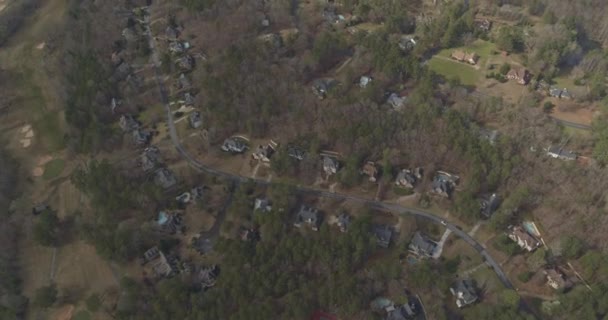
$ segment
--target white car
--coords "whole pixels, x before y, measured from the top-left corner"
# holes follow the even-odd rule
[[[441,224],[445,226],[447,225],[446,221],[445,220],[441,220]]]

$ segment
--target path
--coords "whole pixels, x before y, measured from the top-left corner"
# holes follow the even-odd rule
[[[446,229],[439,242],[438,242],[436,247],[434,251],[433,250],[433,254],[432,258],[434,259],[438,259],[441,255],[443,248],[444,245],[448,237],[451,233],[451,231],[450,229]]]
[[[460,273],[459,276],[459,277],[463,278],[467,278],[468,277],[472,274],[476,272],[483,267],[487,267],[488,266],[485,262],[478,265]]]
[[[345,194],[329,192],[299,185],[293,187],[298,192],[315,196],[335,199],[340,200],[347,200],[367,205],[372,208],[384,211],[389,211],[404,215],[411,215],[423,218],[429,220],[434,223],[441,224],[445,223],[445,227],[449,229],[455,234],[475,249],[488,263],[493,269],[499,279],[505,287],[510,289],[514,288],[512,284],[500,266],[490,255],[480,243],[463,231],[457,226],[432,213],[411,207],[407,207],[391,203],[377,201],[357,196]],[[265,180],[248,178],[226,172],[207,166],[196,159],[189,153],[185,149],[179,139],[173,120],[173,115],[170,108],[169,101],[169,96],[162,78],[160,55],[156,46],[156,41],[153,37],[149,23],[150,17],[147,11],[143,25],[145,29],[145,34],[148,38],[152,59],[155,66],[155,76],[159,91],[161,101],[166,111],[167,121],[169,128],[170,137],[176,150],[184,160],[188,162],[193,168],[205,173],[234,181],[236,183],[247,181],[251,181],[259,185],[267,186],[271,184]]]
[[[481,222],[478,222],[471,230],[468,234],[473,237],[480,227],[481,226]]]

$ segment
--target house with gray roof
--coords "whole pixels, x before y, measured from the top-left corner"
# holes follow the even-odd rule
[[[132,139],[134,144],[138,146],[146,145],[150,140],[152,136],[151,132],[147,130],[143,129],[135,129],[132,133]]]
[[[416,318],[417,312],[416,305],[412,303],[405,303],[398,306],[391,305],[385,309],[387,313],[385,320],[411,320]]]
[[[372,227],[372,234],[375,236],[377,243],[378,246],[384,248],[388,248],[390,244],[393,233],[393,232],[389,226],[385,225],[375,225],[373,226]]]
[[[313,230],[317,232],[322,222],[322,217],[318,209],[314,208],[304,205],[302,205],[296,215],[294,226],[299,228],[304,225],[308,225]]]
[[[216,282],[216,280],[219,275],[219,268],[215,264],[210,266],[202,267],[198,270],[197,275],[197,279],[201,285],[201,289],[205,290],[214,286]]]
[[[243,153],[248,147],[245,142],[241,139],[234,137],[226,139],[225,139],[223,145],[222,143],[221,150],[222,150],[226,152],[237,153]]]
[[[162,163],[162,158],[159,149],[155,146],[151,146],[147,148],[146,148],[142,154],[141,155],[141,166],[144,171],[149,171],[153,169],[158,165]]]
[[[359,80],[359,86],[362,88],[366,88],[373,80],[373,78],[369,76],[361,76]]]
[[[192,106],[195,104],[195,100],[194,95],[193,95],[189,92],[185,92],[183,96],[183,103],[187,106]]]
[[[287,149],[288,156],[299,161],[302,161],[306,156],[306,152],[303,150],[297,147],[293,146],[288,146]]]
[[[209,253],[213,251],[214,245],[213,241],[211,239],[203,237],[199,234],[196,234],[191,240],[191,245],[199,254],[204,255]]]
[[[184,227],[182,223],[182,216],[177,212],[173,212],[162,210],[164,211],[159,211],[156,221],[156,223],[158,230],[164,233],[170,234],[174,234],[177,232],[184,232]]]
[[[414,254],[420,257],[427,258],[432,257],[437,246],[436,242],[431,240],[425,235],[420,232],[416,232],[413,237],[408,247],[409,251]]]
[[[337,160],[331,157],[325,156],[323,158],[323,169],[325,173],[329,176],[333,174],[336,174],[339,169],[339,164]]]
[[[114,71],[113,77],[114,81],[121,81],[127,78],[132,72],[132,68],[129,63],[128,63],[124,61],[118,65]]]
[[[350,215],[344,212],[337,216],[337,225],[342,233],[347,231],[349,226],[351,223],[352,219]]]
[[[333,79],[317,79],[313,81],[312,90],[315,95],[321,100],[325,98],[330,90],[337,84],[337,81]]]
[[[259,145],[257,149],[252,154],[253,159],[259,160],[263,162],[270,162],[270,159],[274,154],[278,145],[279,144],[272,140],[267,144],[265,145]]]
[[[203,123],[201,113],[198,111],[193,111],[195,112],[191,112],[188,117],[189,119],[189,123],[192,128],[196,129],[201,127]]]
[[[143,256],[142,264],[147,266],[151,270],[153,274],[160,278],[169,277],[177,273],[177,269],[175,265],[176,260],[168,257],[161,251],[157,247],[153,247],[145,252]]]
[[[176,60],[176,63],[179,68],[184,71],[190,71],[194,68],[194,64],[195,62],[193,57],[189,55],[184,55]]]
[[[459,177],[442,171],[438,171],[435,176],[432,182],[431,191],[434,193],[443,197],[449,198],[452,194],[459,179]]]
[[[407,188],[414,188],[417,183],[422,179],[422,175],[423,173],[422,168],[418,167],[413,170],[407,169],[402,169],[398,174],[395,181],[395,185],[400,187]]]
[[[180,34],[180,30],[179,29],[172,26],[167,26],[167,28],[165,30],[165,35],[168,41],[177,41],[178,38]]]
[[[137,40],[138,37],[137,34],[133,28],[126,27],[128,28],[124,28],[121,33],[127,42],[132,42],[136,40]]]
[[[500,201],[499,197],[494,193],[490,195],[485,195],[480,198],[480,207],[481,213],[484,218],[489,219],[492,215],[498,208]]]
[[[391,106],[394,110],[398,111],[402,109],[404,105],[407,101],[407,97],[398,95],[397,93],[391,93],[387,99],[387,104]]]
[[[577,159],[577,154],[571,151],[565,150],[562,147],[558,146],[552,146],[547,149],[547,155],[555,159],[558,159],[568,161],[572,161]]]
[[[176,178],[172,171],[166,168],[159,168],[155,173],[155,175],[154,180],[157,185],[165,189],[168,189],[174,186],[177,182]]]
[[[462,308],[471,304],[472,304],[478,300],[478,295],[477,297],[475,286],[473,281],[468,279],[457,280],[450,288],[450,292],[456,297],[456,304],[458,308]]]

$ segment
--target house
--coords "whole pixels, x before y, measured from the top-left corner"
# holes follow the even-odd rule
[[[180,90],[182,89],[186,89],[191,87],[191,83],[190,81],[184,73],[181,73],[176,83],[176,88]]]
[[[404,51],[408,51],[413,49],[416,46],[417,42],[415,38],[411,36],[403,35],[400,39],[398,44],[400,49]]]
[[[560,98],[563,99],[572,99],[575,97],[565,88],[564,88],[561,93]]]
[[[175,265],[175,259],[170,259],[161,251],[157,247],[153,247],[145,252],[143,256],[143,260],[142,264],[147,265],[153,272],[158,278],[165,277],[169,277],[173,275],[177,272]]]
[[[130,114],[124,114],[120,117],[119,121],[119,125],[123,132],[130,132],[139,128],[140,127],[140,123]]]
[[[478,55],[474,53],[470,53],[460,50],[456,50],[452,52],[451,57],[451,58],[460,62],[466,62],[470,64],[475,65],[479,59]]]
[[[160,252],[158,248],[156,247],[152,247],[144,253],[142,257],[141,264],[143,265],[159,257],[160,256]]]
[[[193,95],[189,92],[185,92],[183,96],[183,103],[187,106],[193,106],[195,103],[195,99]]]
[[[304,224],[309,225],[312,230],[317,231],[321,224],[321,216],[318,210],[314,208],[302,205],[296,215],[296,220],[295,218],[294,226],[299,228]]]
[[[46,211],[46,210],[50,210],[50,206],[47,204],[42,203],[37,205],[32,208],[32,214],[34,215],[38,215]]]
[[[200,235],[201,234],[196,234],[191,240],[191,244],[192,246],[199,254],[204,255],[209,253],[213,251],[213,247],[214,245],[211,239],[205,238]]]
[[[420,257],[427,258],[432,257],[436,247],[437,243],[431,240],[420,232],[416,232],[413,237],[408,247],[409,251],[414,254]]]
[[[387,313],[385,320],[408,320],[415,319],[417,313],[416,309],[416,305],[412,303],[405,303],[405,304],[398,306],[391,305],[385,309]]]
[[[407,97],[403,96],[399,96],[399,95],[395,93],[391,93],[387,99],[387,104],[388,104],[394,109],[398,111],[401,110],[407,100]]]
[[[398,174],[395,181],[395,185],[400,187],[409,188],[414,188],[417,182],[422,179],[422,168],[418,167],[413,170],[407,169],[402,169]]]
[[[372,82],[373,78],[369,76],[362,76],[359,80],[359,85],[361,88],[365,88]]]
[[[494,145],[500,133],[496,130],[492,130],[484,128],[480,128],[479,131],[479,135],[480,139],[488,141],[491,145]]]
[[[347,231],[352,219],[350,215],[344,212],[337,216],[337,224],[341,232],[345,232]]]
[[[389,226],[385,225],[375,225],[373,226],[372,227],[372,233],[375,237],[377,241],[377,245],[380,247],[384,248],[388,248],[390,244],[393,232]]]
[[[180,54],[186,52],[190,47],[190,43],[185,41],[171,41],[169,44],[169,51],[175,54]]]
[[[315,95],[321,100],[325,98],[330,90],[335,86],[336,82],[335,80],[331,79],[318,79],[314,81],[313,80],[312,90]]]
[[[221,147],[222,150],[226,152],[237,153],[242,153],[248,148],[244,141],[235,137],[231,138],[229,138],[225,140]]]
[[[508,235],[511,240],[515,241],[521,248],[526,250],[530,253],[540,246],[540,242],[538,240],[528,233],[520,226],[512,227]]]
[[[453,192],[458,181],[459,177],[446,172],[438,171],[434,178],[432,183],[432,187],[431,191],[436,194],[444,197],[449,198]]]
[[[564,150],[562,147],[558,146],[552,146],[547,149],[547,155],[553,158],[568,161],[572,161],[577,159],[577,156],[575,152],[569,151]]]
[[[510,71],[506,74],[507,79],[511,80],[515,80],[518,83],[522,85],[527,85],[531,79],[531,75],[527,69],[520,67],[512,67]]]
[[[180,32],[178,28],[174,28],[173,26],[167,26],[167,28],[165,30],[165,35],[168,41],[177,41],[178,38],[180,34]]]
[[[262,161],[263,162],[269,162],[277,147],[278,147],[278,143],[277,143],[272,140],[265,146],[261,145],[259,145],[256,151],[252,153],[252,155],[253,159]]]
[[[168,189],[174,186],[177,182],[177,181],[173,173],[169,169],[165,168],[159,168],[155,173],[155,175],[154,180],[157,185],[165,189]]]
[[[328,6],[323,9],[322,16],[328,23],[337,23],[340,21],[339,20],[335,6]]]
[[[181,215],[175,212],[159,211],[156,221],[157,226],[159,229],[159,231],[170,234],[174,234],[177,232],[183,233],[185,228],[182,224],[182,219]]]
[[[303,150],[297,147],[293,146],[288,146],[287,149],[288,156],[299,161],[302,161],[306,156],[306,152]]]
[[[471,304],[472,304],[478,300],[478,295],[477,297],[475,286],[473,281],[468,279],[461,279],[463,280],[458,280],[455,284],[450,287],[450,291],[456,298],[456,304],[458,308],[462,308]]]
[[[323,156],[323,169],[325,173],[329,176],[333,174],[336,174],[339,168],[339,164],[337,160],[333,158],[327,156]]]
[[[215,265],[205,267],[201,267],[196,274],[197,280],[201,285],[201,289],[205,290],[214,286],[216,282],[216,280],[219,275],[219,268]]]
[[[149,171],[155,168],[158,164],[162,163],[162,158],[159,150],[156,146],[152,146],[147,148],[146,148],[142,154],[141,155],[141,166],[144,171]]]
[[[147,144],[150,140],[152,135],[150,131],[143,129],[136,129],[132,132],[132,136],[133,142],[134,144],[139,146]]]
[[[484,32],[489,32],[491,28],[492,24],[488,19],[475,19],[474,22],[474,27],[478,30]]]
[[[265,198],[256,198],[254,202],[254,211],[257,212],[269,212],[272,210],[272,206],[270,204],[269,200]]]
[[[191,127],[195,129],[199,128],[203,125],[202,120],[201,114],[199,111],[195,111],[189,114],[189,122]]]
[[[184,71],[190,71],[194,68],[194,64],[195,62],[193,57],[189,55],[185,55],[176,60],[176,62],[177,66]]]
[[[551,87],[549,90],[549,95],[552,97],[556,98],[560,98],[562,93],[562,90],[556,87]]]
[[[556,268],[548,268],[542,271],[545,275],[547,280],[547,284],[551,287],[556,290],[561,290],[566,289],[569,285],[569,283],[560,269]]]
[[[482,196],[480,200],[480,207],[481,213],[483,217],[489,219],[492,215],[497,209],[499,205],[500,201],[498,196],[495,193],[489,196]]]
[[[379,174],[379,172],[378,168],[374,162],[370,161],[368,161],[362,168],[360,172],[360,173],[369,177],[368,180],[371,182],[376,182]]]

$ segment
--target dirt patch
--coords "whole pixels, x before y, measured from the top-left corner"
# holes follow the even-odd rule
[[[32,175],[35,177],[39,177],[43,175],[44,174],[44,170],[43,168],[45,164],[54,159],[53,158],[53,157],[49,155],[41,157],[40,157],[37,162],[37,166],[32,170]]]
[[[553,110],[552,115],[554,118],[571,122],[587,125],[591,125],[596,113],[593,109],[580,107],[576,108],[571,107],[571,104],[566,103],[559,101],[552,101],[556,106]]]
[[[72,318],[74,310],[74,306],[72,305],[67,305],[62,307],[61,307],[56,311],[54,312],[52,317],[51,318],[51,319],[58,320],[69,320]]]
[[[39,43],[36,47],[36,49],[41,50],[45,48],[46,44],[45,42],[43,42]]]
[[[21,145],[23,148],[27,148],[30,146],[35,135],[31,125],[27,125],[23,126],[20,131],[20,136],[19,141]]]
[[[44,174],[44,170],[40,167],[37,167],[32,170],[32,175],[35,177],[39,177],[43,175]]]

